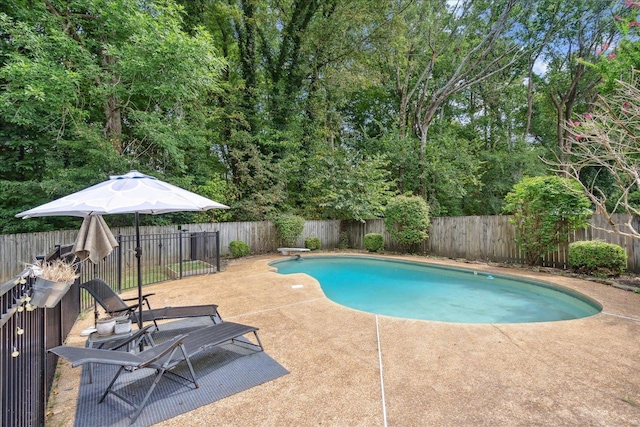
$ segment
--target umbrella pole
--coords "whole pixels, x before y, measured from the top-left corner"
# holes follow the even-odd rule
[[[136,244],[135,255],[137,259],[138,298],[138,308],[139,312],[138,317],[138,326],[141,330],[143,326],[142,316],[143,312],[142,281],[141,260],[142,253],[140,233],[139,222],[139,212],[135,211]]]

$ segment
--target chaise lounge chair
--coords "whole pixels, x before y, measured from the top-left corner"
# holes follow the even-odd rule
[[[177,376],[194,384],[195,388],[199,388],[190,358],[205,349],[217,346],[230,341],[255,348],[259,351],[264,350],[257,333],[258,328],[231,322],[223,322],[180,335],[135,354],[123,351],[62,346],[54,347],[50,351],[67,360],[75,367],[87,364],[98,363],[119,366],[120,368],[101,397],[99,403],[102,403],[108,394],[112,394],[135,408],[131,418],[130,424],[134,423],[144,408],[147,401],[158,383],[165,373]],[[156,375],[152,385],[145,395],[141,402],[137,404],[127,397],[112,388],[123,371],[131,367],[137,369],[148,368],[156,370]],[[181,376],[169,370],[183,362],[187,362],[190,378]],[[146,330],[141,330],[117,347],[122,347],[139,341]],[[247,340],[238,341],[244,334],[254,333],[257,344]]]
[[[138,323],[138,304],[129,305],[124,301],[130,301],[137,300],[137,298],[122,299],[106,282],[100,279],[93,279],[80,285],[80,288],[85,289],[104,310],[108,315],[117,316],[129,315],[134,323]],[[151,309],[148,299],[148,297],[155,294],[152,293],[143,295],[143,305],[146,304],[147,308],[142,313],[142,322],[153,321],[157,330],[158,328],[157,320],[197,317],[202,317],[207,316],[211,318],[214,324],[222,320],[217,309],[218,305],[201,305],[187,306],[167,307]]]

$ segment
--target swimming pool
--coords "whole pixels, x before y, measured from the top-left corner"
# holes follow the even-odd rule
[[[599,303],[573,290],[540,282],[407,261],[355,256],[308,256],[297,260],[293,258],[271,263],[280,274],[305,273],[317,279],[327,297],[337,303],[357,310],[396,317],[464,323],[521,323],[566,320],[587,317],[598,313],[603,309]]]

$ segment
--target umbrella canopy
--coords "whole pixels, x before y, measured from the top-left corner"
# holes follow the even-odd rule
[[[227,209],[229,207],[173,185],[135,171],[131,171],[125,175],[113,176],[108,180],[77,192],[18,214],[15,216],[24,218],[48,216],[75,216],[86,217],[92,215],[117,214],[129,213],[156,214],[184,211],[202,211],[216,208]]]
[[[89,258],[95,264],[109,255],[119,244],[101,215],[92,215],[85,218],[80,229],[74,245],[74,253],[80,258],[84,259]]]
[[[72,194],[15,215],[24,218],[48,216],[75,216],[86,217],[94,215],[135,213],[136,231],[136,249],[138,282],[139,316],[139,326],[142,327],[142,283],[141,260],[142,252],[140,240],[139,221],[139,214],[158,214],[183,211],[203,211],[216,208],[228,209],[228,206],[219,203],[137,171],[133,170],[124,175],[112,176],[108,180]]]

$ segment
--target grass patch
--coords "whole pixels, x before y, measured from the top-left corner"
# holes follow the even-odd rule
[[[142,280],[143,284],[150,284],[163,281],[170,280],[174,278],[169,275],[164,267],[158,266],[159,267],[147,268],[143,268],[142,275]],[[131,269],[124,274],[122,286],[123,291],[126,290],[137,287],[138,284],[137,273],[135,269]]]
[[[200,260],[195,260],[191,261],[183,261],[182,266],[182,272],[190,272],[200,270],[208,269],[214,267],[213,265]],[[179,271],[180,267],[179,262],[174,264],[169,264],[167,267],[175,271]]]
[[[182,261],[182,276],[187,276],[191,275],[200,274],[211,273],[216,272],[216,267],[213,265],[208,263],[201,260],[194,260],[190,261]],[[166,270],[167,274],[171,276],[175,279],[180,277],[180,263],[175,263],[167,265]]]

